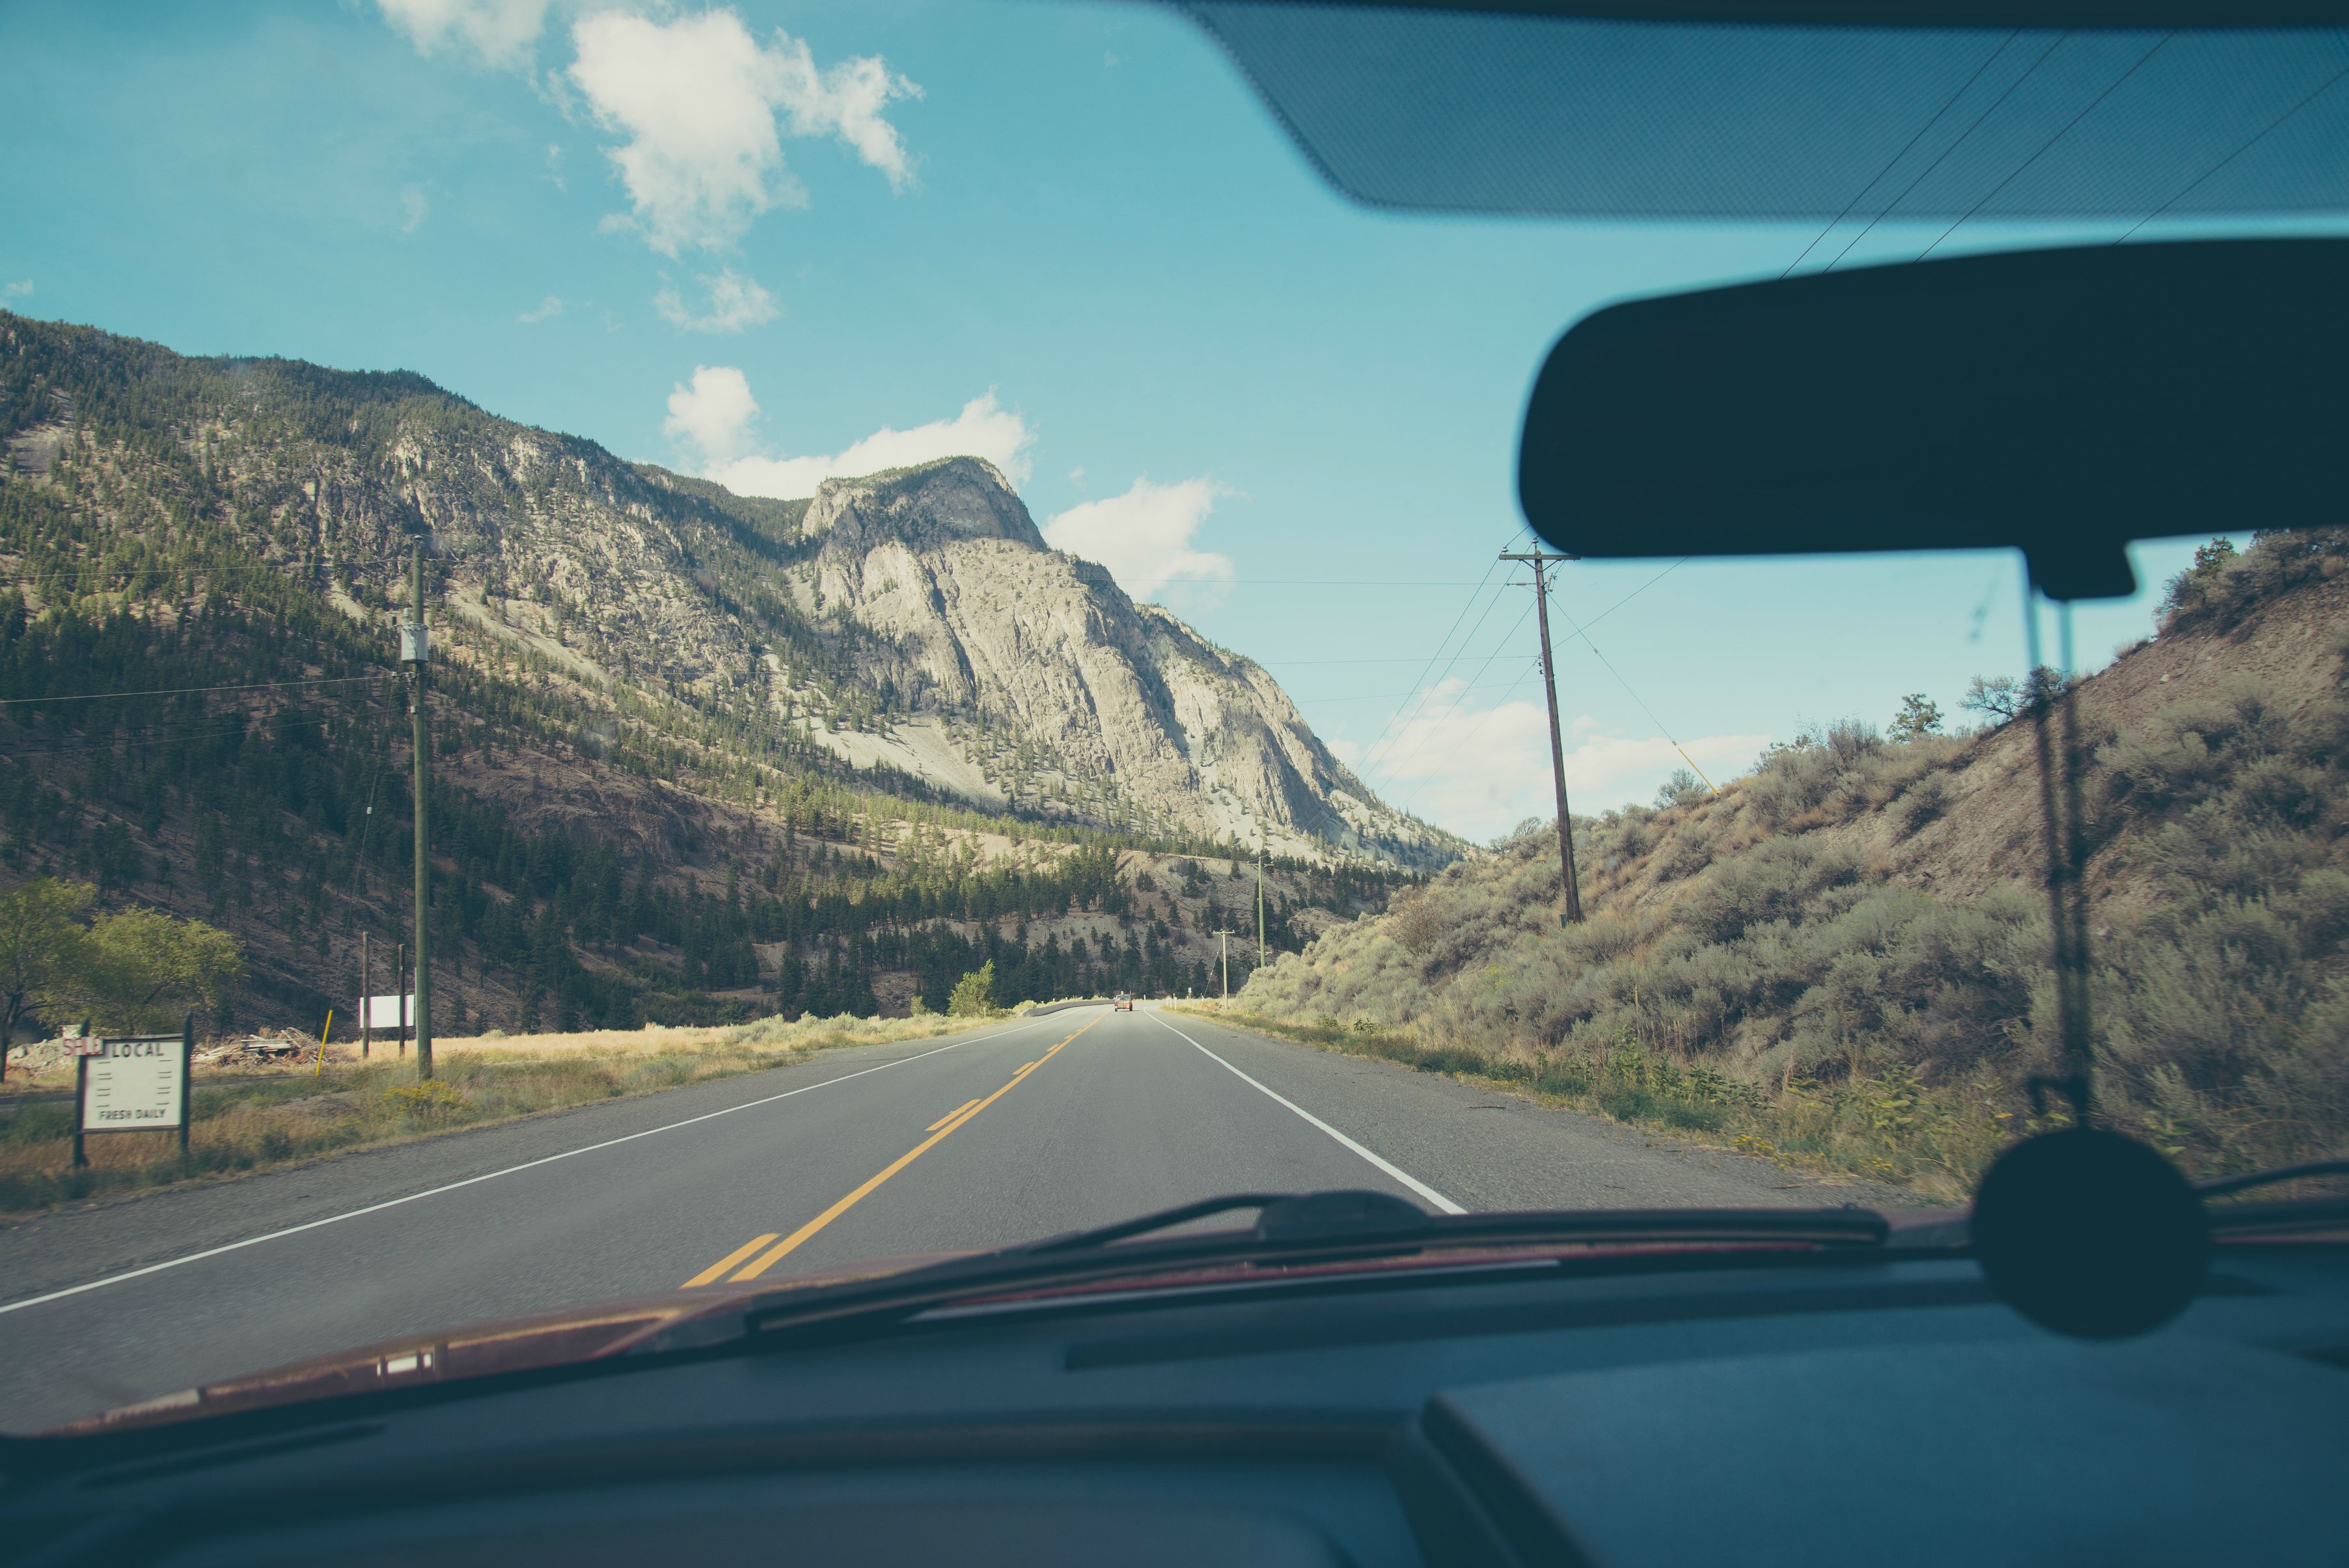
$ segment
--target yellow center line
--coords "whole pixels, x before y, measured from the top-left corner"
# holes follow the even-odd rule
[[[972,1099],[926,1128],[925,1132],[936,1132],[979,1104],[978,1099]]]
[[[776,1233],[767,1233],[759,1236],[732,1251],[715,1264],[686,1282],[681,1288],[691,1289],[713,1282],[750,1256],[776,1240]]]
[[[734,1282],[755,1279],[938,1143],[970,1120],[1022,1081],[1030,1070],[1041,1064],[1093,1025],[1090,1023],[1060,1043],[988,1096],[957,1115],[919,1144],[733,1275]]]

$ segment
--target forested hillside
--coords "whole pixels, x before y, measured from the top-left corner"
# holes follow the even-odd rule
[[[1384,914],[1347,925],[1255,976],[1238,1004],[1312,1038],[1531,1081],[1628,1118],[1711,1133],[1757,1148],[1961,1192],[2012,1130],[2034,1119],[2024,1080],[2056,1064],[2038,787],[2027,717],[1972,734],[1888,740],[1870,723],[1845,721],[1775,749],[1716,797],[1702,789],[1576,825],[1589,920],[1561,930],[1555,831],[1529,823],[1496,859],[1456,865]],[[2263,536],[2240,558],[2217,551],[2173,585],[2160,634],[2076,689],[2084,740],[2099,1095],[2118,1122],[2204,1171],[2341,1153],[2349,1115],[2349,529]]]
[[[352,376],[285,361],[196,361],[103,334],[0,316],[0,875],[86,877],[109,907],[152,906],[214,921],[245,942],[252,978],[211,1023],[305,1023],[358,991],[359,935],[370,935],[380,990],[407,923],[411,821],[409,688],[389,662],[409,541],[432,537],[434,930],[442,1031],[678,1022],[762,1012],[905,1011],[916,993],[937,1008],[960,975],[991,959],[1001,1002],[1113,987],[1206,988],[1213,926],[1254,898],[1253,864],[1227,843],[1039,802],[985,810],[920,775],[854,761],[837,742],[912,699],[868,675],[890,649],[795,604],[784,569],[817,548],[795,534],[805,505],[741,500],[710,485],[617,462],[591,444],[505,424],[409,375]],[[1271,942],[1294,948],[1321,924],[1379,904],[1403,874],[1365,855],[1299,853],[1273,860],[1267,903]],[[489,536],[536,540],[557,557],[487,549]]]

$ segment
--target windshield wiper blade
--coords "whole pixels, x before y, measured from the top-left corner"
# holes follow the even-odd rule
[[[1170,1240],[1208,1243],[1216,1247],[1285,1248],[1362,1241],[1426,1247],[1540,1241],[1765,1239],[1841,1243],[1880,1243],[1890,1234],[1890,1222],[1874,1210],[1847,1206],[1839,1209],[1521,1210],[1435,1216],[1400,1198],[1371,1190],[1340,1189],[1299,1195],[1238,1194],[1200,1201],[988,1254],[990,1259],[1029,1258],[1092,1251],[1229,1211],[1259,1210],[1255,1227]]]
[[[1286,1268],[1374,1258],[1545,1246],[1786,1247],[1880,1252],[1894,1231],[1885,1215],[1854,1206],[1833,1209],[1511,1211],[1436,1216],[1386,1194],[1343,1190],[1303,1195],[1240,1194],[1188,1204],[1108,1226],[926,1265],[877,1279],[781,1287],[659,1330],[634,1347],[634,1353],[712,1348],[784,1329],[854,1333],[862,1326],[900,1322],[945,1304],[1006,1291],[1061,1288],[1231,1266]],[[1251,1207],[1260,1211],[1256,1226],[1148,1240],[1154,1231]]]
[[[2265,1169],[2243,1175],[2206,1179],[2193,1184],[2204,1199],[2308,1178],[2349,1175],[2349,1159],[2327,1159]]]

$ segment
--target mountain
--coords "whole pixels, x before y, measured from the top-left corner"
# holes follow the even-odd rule
[[[1527,1081],[1624,1117],[1961,1196],[2016,1128],[2046,1123],[2027,1080],[2059,1071],[2033,726],[2025,717],[1968,734],[1892,742],[1848,720],[1811,732],[1722,788],[1576,824],[1588,920],[1561,929],[1556,839],[1547,826],[1399,897],[1389,912],[1344,924],[1254,976],[1237,1004],[1310,1037]],[[2160,632],[2076,687],[2093,958],[2098,1113],[2203,1173],[2249,1169],[2337,1154],[2349,1122],[2349,528],[2264,535],[2239,557],[2214,550],[2173,584]]]
[[[984,461],[962,457],[897,472],[825,483],[802,517],[799,534],[814,554],[786,570],[798,609],[814,623],[829,617],[866,635],[854,640],[860,680],[916,716],[874,733],[810,732],[861,765],[883,761],[976,801],[1123,824],[1166,835],[1252,843],[1262,831],[1276,850],[1304,855],[1332,846],[1404,864],[1442,864],[1458,853],[1455,841],[1384,806],[1330,753],[1263,669],[1207,641],[1163,607],[1135,604],[1098,565],[1050,550],[1011,487]]]
[[[389,667],[411,544],[429,543],[435,793],[447,792],[434,918],[481,1018],[551,1009],[587,1022],[726,1005],[903,1005],[990,955],[1014,992],[1107,980],[1202,984],[1209,943],[1193,919],[1238,901],[1205,885],[1202,857],[1270,852],[1274,936],[1294,940],[1313,909],[1350,914],[1413,868],[1442,864],[1465,846],[1380,803],[1330,755],[1264,670],[1124,594],[1101,567],[1050,550],[1003,476],[972,458],[828,484],[810,502],[763,501],[492,416],[409,373],[352,374],[281,359],[197,359],[95,330],[0,315],[0,551],[16,580],[0,663],[0,815],[9,874],[74,870],[124,898],[211,913],[250,937],[264,993],[289,1002],[348,994],[357,929],[390,940],[407,827],[405,705]],[[1172,888],[1154,902],[1137,885],[1155,870]]]

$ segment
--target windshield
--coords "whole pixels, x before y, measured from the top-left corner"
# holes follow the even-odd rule
[[[2331,32],[2209,37],[1947,32],[1881,66],[1890,89],[1857,119],[1794,113],[1848,72],[1837,54],[1664,137],[1608,80],[1618,37],[1391,10],[1361,59],[1317,32],[1343,8],[993,4],[576,5],[521,0],[6,9],[0,270],[0,1430],[28,1431],[318,1355],[634,1297],[698,1300],[866,1264],[1014,1245],[1224,1196],[1371,1189],[1433,1211],[1954,1207],[2008,1144],[2067,1122],[2034,712],[2075,700],[2098,1114],[2202,1179],[2337,1154],[2349,1116],[2349,867],[2341,856],[2349,532],[2214,515],[2205,536],[2136,545],[2132,597],[2045,606],[2011,554],[1577,561],[1527,531],[1514,462],[1527,389],[1562,327],[1622,297],[1995,248],[2338,230],[2347,55]],[[1686,27],[1702,69],[1653,31],[1617,60],[1666,99],[1737,67]],[[1429,59],[1384,119],[1324,85]],[[1770,123],[1729,165],[1703,153],[1745,114]]]

